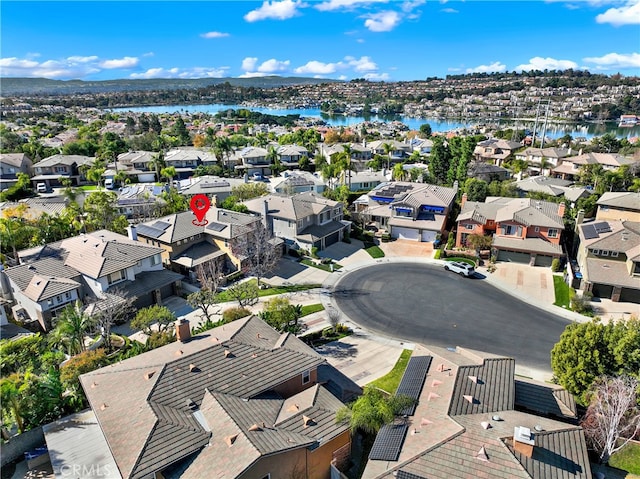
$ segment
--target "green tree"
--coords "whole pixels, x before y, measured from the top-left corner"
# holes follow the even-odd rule
[[[488,191],[487,189],[488,185],[485,181],[474,178],[468,178],[464,184],[464,189],[467,195],[467,201],[473,201],[484,202],[487,196]]]
[[[407,173],[404,169],[403,165],[402,163],[398,163],[394,165],[392,172],[392,176],[394,180],[403,181],[406,179]]]
[[[239,307],[242,308],[256,304],[258,302],[259,294],[259,288],[256,282],[250,281],[237,281],[227,289],[227,293],[235,300],[238,301]]]
[[[122,234],[124,234],[128,225],[126,218],[120,213],[117,207],[117,196],[114,192],[97,191],[88,195],[84,202],[83,206],[85,217],[84,221],[86,228],[90,231],[94,231],[102,229],[107,229]]]
[[[17,201],[34,195],[33,189],[31,187],[31,182],[28,174],[22,173],[18,173],[16,183],[1,193],[0,194],[0,201]]]
[[[248,213],[248,209],[246,205],[239,203],[239,199],[234,195],[230,195],[220,204],[221,208],[225,209],[239,212],[244,213]]]
[[[267,152],[265,158],[269,163],[269,164],[273,165],[271,169],[274,175],[278,174],[282,171],[282,167],[280,159],[280,154],[275,146],[272,145],[268,147]]]
[[[106,171],[105,168],[97,167],[92,167],[86,172],[86,176],[88,180],[95,183],[99,189],[102,185],[103,178],[102,174]]]
[[[405,409],[413,404],[414,400],[407,396],[390,396],[376,388],[370,387],[366,387],[363,392],[362,396],[352,403],[342,408],[337,412],[336,419],[337,423],[348,422],[352,433],[359,431],[364,433],[373,435],[377,433],[384,425],[392,423],[396,417]]]
[[[191,145],[191,140],[189,132],[186,127],[185,123],[181,116],[178,116],[175,121],[171,131],[170,135],[176,138],[177,144],[176,146],[182,146]]]
[[[275,297],[266,302],[262,313],[261,314],[262,319],[279,332],[289,332],[296,335],[300,330],[299,320],[301,316],[301,308],[295,306],[290,303],[288,299],[281,297]]]
[[[24,382],[23,375],[19,373],[14,373],[7,377],[0,378],[0,404],[3,414],[3,422],[6,417],[12,418],[16,425],[20,433],[25,432],[25,426],[23,418],[24,411],[21,402],[21,389]]]
[[[168,215],[183,212],[189,210],[189,203],[186,197],[180,194],[176,187],[170,186],[168,191],[164,191],[161,195],[162,200],[164,201],[164,205],[160,208],[161,212],[161,215]]]
[[[85,336],[95,324],[95,320],[83,312],[83,306],[78,300],[75,304],[66,306],[62,311],[56,322],[55,328],[57,333],[61,336],[69,354],[75,355],[85,351]]]
[[[253,182],[251,183],[246,183],[235,186],[232,189],[232,195],[237,198],[238,201],[243,201],[259,197],[268,194],[269,190],[266,184],[262,182]]]
[[[176,317],[166,306],[154,305],[139,310],[134,318],[131,322],[131,327],[136,330],[140,330],[146,334],[151,336],[153,324],[157,324],[159,332],[167,331],[172,324],[176,321]]]
[[[70,391],[75,397],[76,403],[85,404],[86,402],[79,379],[79,376],[95,370],[107,365],[108,361],[105,350],[102,348],[94,350],[86,351],[75,356],[62,366],[60,370],[60,379],[65,388]]]
[[[160,172],[160,177],[162,178],[166,178],[167,180],[167,184],[170,184],[172,180],[177,174],[176,168],[172,166],[168,166],[163,168],[162,168]]]
[[[472,234],[467,237],[467,245],[471,247],[478,252],[484,249],[490,249],[492,244],[492,240],[493,240],[492,236],[488,236],[477,234]]]
[[[432,133],[432,129],[430,125],[431,124],[425,123],[420,126],[419,130],[423,137],[427,138],[431,137]]]
[[[433,140],[433,146],[431,152],[429,164],[429,172],[436,180],[438,184],[445,184],[450,162],[450,153],[448,147],[445,143],[444,137],[436,136]]]
[[[588,404],[588,392],[597,377],[605,375],[609,376],[624,375],[638,377],[640,373],[640,321],[636,316],[626,321],[612,322],[605,324],[595,319],[586,323],[576,323],[568,325],[551,352],[551,364],[556,380],[571,393],[575,395],[580,404]]]
[[[203,317],[208,321],[213,321],[212,317],[215,313],[211,309],[217,302],[217,295],[216,291],[206,290],[208,289],[202,289],[202,290],[189,294],[187,298],[188,304],[194,308],[199,308],[202,312]]]
[[[391,167],[391,154],[393,151],[394,146],[390,143],[386,142],[381,145],[385,154],[386,156],[387,154],[387,169],[389,170]]]

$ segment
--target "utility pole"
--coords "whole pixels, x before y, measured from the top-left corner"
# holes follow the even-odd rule
[[[535,141],[537,130],[538,123],[539,117],[540,101],[539,99],[536,109],[536,114],[532,139],[531,147],[534,148],[535,146]]]
[[[541,143],[541,148],[545,147],[544,146],[548,117],[551,100],[547,100],[543,127]]]

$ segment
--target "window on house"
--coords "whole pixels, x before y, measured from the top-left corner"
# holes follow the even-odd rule
[[[593,255],[597,255],[595,256],[599,255],[600,251],[597,249],[592,249],[591,251]]]
[[[552,238],[556,238],[558,235],[558,229],[550,228],[548,231],[548,237]]]
[[[601,252],[601,256],[609,256],[609,251],[607,250],[602,250]]]
[[[535,232],[539,232],[540,230],[540,228],[536,226],[535,228]]]
[[[612,251],[611,253],[611,257],[617,257],[619,256],[619,252],[617,251]]]
[[[71,294],[70,292],[66,292],[65,295],[65,299],[70,300],[71,298]]]
[[[467,230],[472,230],[474,229],[474,225],[472,224],[466,224],[465,226]]]
[[[159,254],[157,254],[151,257],[151,266],[153,266],[159,264],[161,260],[161,255]]]
[[[55,172],[66,172],[66,167],[62,166],[57,166],[54,168]]]
[[[303,372],[302,377],[302,384],[306,384],[310,382],[310,370],[306,370],[308,371]]]
[[[120,270],[115,272],[108,275],[108,284],[110,285],[124,280],[125,278],[125,274],[124,270]]]

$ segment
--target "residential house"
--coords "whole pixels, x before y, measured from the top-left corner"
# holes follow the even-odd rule
[[[589,189],[571,186],[574,182],[557,178],[545,176],[533,176],[517,182],[514,184],[522,197],[530,193],[542,193],[550,196],[563,197],[574,204],[578,199],[590,196],[593,192]]]
[[[167,191],[167,187],[144,183],[140,184],[129,185],[121,188],[117,191],[117,206],[119,213],[123,215],[134,223],[143,221],[158,216],[161,209],[166,203],[162,195]]]
[[[578,270],[572,273],[579,272],[581,281],[579,288],[587,292],[591,292],[595,297],[610,299],[614,301],[640,303],[640,221],[603,219],[597,217],[593,222],[578,224],[577,229],[580,242],[577,255]]]
[[[640,222],[640,192],[606,192],[601,196],[597,202],[598,207],[596,215],[596,220],[623,220],[636,222]]]
[[[78,300],[86,304],[104,299],[105,294],[116,288],[122,290],[126,296],[133,297],[138,308],[158,303],[164,298],[179,292],[181,275],[163,269],[160,248],[141,244],[121,235],[105,230],[101,230],[18,252],[21,264],[6,270],[15,303],[13,315],[39,322],[44,330],[51,328],[51,321],[65,306]]]
[[[519,479],[592,479],[587,447],[583,429],[576,425],[576,405],[570,394],[557,386],[516,377],[517,367],[513,359],[459,348],[445,348],[416,346],[398,389],[416,400],[416,404],[404,411],[405,415],[380,430],[373,444],[362,479],[407,479],[430,478],[473,479],[481,477]]]
[[[343,207],[342,203],[328,199],[314,192],[307,192],[289,196],[272,194],[243,202],[251,212],[261,216],[266,222],[270,230],[275,236],[283,239],[288,247],[300,248],[309,250],[314,247],[321,250],[343,239],[345,232],[350,228],[350,223],[343,220]]]
[[[507,180],[511,177],[511,173],[508,169],[489,163],[473,161],[468,166],[467,174],[469,178],[474,178],[489,183],[493,181],[503,181]]]
[[[144,183],[152,183],[156,181],[156,172],[153,164],[158,153],[146,151],[130,151],[118,155],[114,169],[117,172],[123,171],[133,182]]]
[[[348,423],[336,423],[336,413],[344,404],[325,387],[322,369],[332,369],[334,376],[339,373],[327,364],[325,359],[292,334],[277,332],[256,316],[250,316],[191,337],[188,321],[178,323],[178,336],[181,340],[110,366],[82,375],[80,381],[91,407],[81,418],[83,427],[76,427],[79,417],[66,418],[44,428],[49,451],[57,451],[52,457],[53,472],[69,470],[72,465],[110,471],[111,476],[126,479],[161,477],[168,479],[200,479],[205,477],[286,479],[292,477],[328,479],[337,468],[345,468],[350,458],[350,433]],[[100,444],[100,456],[96,456],[96,444]]]
[[[79,167],[90,167],[94,162],[96,158],[78,155],[68,155],[56,154],[40,161],[34,165],[34,171],[35,175],[31,179],[34,186],[38,183],[45,183],[48,188],[63,186],[61,180],[64,178],[69,179],[73,185],[78,185],[83,181],[83,177]]]
[[[216,159],[215,155],[207,149],[191,147],[179,147],[181,148],[169,150],[166,154],[164,159],[167,166],[173,166],[176,170],[177,174],[176,179],[186,179],[193,176],[195,170],[199,165],[215,163]]]
[[[224,274],[230,274],[241,269],[243,261],[233,251],[234,243],[241,237],[247,234],[260,219],[255,216],[212,207],[206,214],[207,225],[198,225],[194,215],[191,211],[170,215],[143,223],[132,228],[132,235],[136,240],[162,249],[162,261],[167,267],[188,277],[193,280],[197,279],[195,272],[197,266],[209,261],[214,261],[218,262]]]
[[[249,146],[237,151],[235,151],[229,158],[225,160],[229,165],[233,165],[234,169],[250,176],[257,174],[263,176],[271,174],[271,169],[274,165],[267,158],[268,152],[265,148]]]
[[[523,198],[488,197],[484,202],[468,202],[465,193],[462,198],[461,211],[456,220],[457,224],[456,247],[466,247],[469,235],[493,235],[492,249],[498,261],[505,261],[529,264],[533,266],[551,266],[552,260],[564,256],[560,242],[564,226],[563,217],[566,204]]]
[[[325,157],[329,163],[335,162],[338,155],[343,154],[347,145],[351,152],[351,166],[354,171],[364,171],[367,167],[367,163],[372,159],[373,153],[370,147],[365,144],[353,143],[346,144],[339,143],[330,145],[319,144],[319,153]]]
[[[364,222],[373,224],[378,228],[383,228],[388,230],[392,238],[426,242],[433,242],[444,232],[447,218],[456,196],[456,188],[451,188],[421,183],[401,182],[384,182],[355,202],[356,212],[362,217]]]
[[[409,143],[412,148],[414,152],[418,152],[422,155],[428,156],[431,152],[433,145],[433,141],[430,139],[423,139],[416,137],[411,139]]]
[[[309,152],[305,147],[298,145],[292,144],[294,145],[282,145],[277,147],[277,151],[281,165],[289,169],[299,169],[299,163],[302,158],[309,158]]]
[[[413,146],[409,143],[402,142],[395,140],[377,140],[368,143],[368,147],[371,149],[373,154],[383,156],[385,159],[390,160],[391,165],[403,161],[409,157],[413,151]],[[389,154],[386,153],[385,148],[387,144],[391,146],[391,150]]]
[[[309,191],[321,194],[325,190],[326,185],[319,175],[304,171],[296,170],[282,172],[279,176],[270,177],[269,182],[269,187],[274,193],[287,195],[291,195]]]
[[[625,157],[615,153],[585,153],[577,156],[565,157],[559,165],[552,169],[552,174],[563,179],[572,180],[579,174],[582,167],[589,165],[598,165],[607,171],[614,171],[624,165],[632,165],[637,161]]]
[[[343,172],[341,175],[341,183],[349,186],[351,191],[368,191],[376,187],[382,183],[389,181],[381,170],[376,172],[369,170],[365,171],[351,172]]]
[[[475,160],[479,162],[485,162],[492,163],[498,166],[502,165],[504,161],[508,159],[516,150],[522,147],[521,143],[500,139],[491,138],[480,142],[476,146],[473,153]]]
[[[517,160],[523,160],[529,162],[529,171],[543,175],[547,172],[547,173],[553,168],[559,165],[563,159],[571,155],[571,149],[550,147],[548,148],[534,148],[530,147],[514,155]]]
[[[17,174],[22,173],[32,176],[33,172],[33,165],[31,159],[23,153],[0,153],[0,192],[14,185],[17,181]]]
[[[243,178],[223,178],[212,176],[202,176],[198,177],[192,177],[186,184],[181,187],[180,193],[188,198],[190,198],[198,194],[204,194],[209,198],[213,206],[220,205],[227,197],[231,195],[234,187],[247,183],[247,179]]]

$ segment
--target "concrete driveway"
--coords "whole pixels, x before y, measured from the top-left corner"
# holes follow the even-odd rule
[[[555,301],[555,293],[553,279],[553,274],[550,268],[546,267],[535,267],[523,264],[502,262],[496,263],[496,271],[491,274],[493,279],[501,283],[510,290],[528,295],[534,302],[534,304],[547,304],[552,305]],[[481,268],[478,270],[484,274],[489,274]]]
[[[420,242],[408,240],[396,240],[389,242],[381,242],[379,245],[385,254],[386,257],[410,257],[431,258],[433,255],[433,243],[429,242]]]

